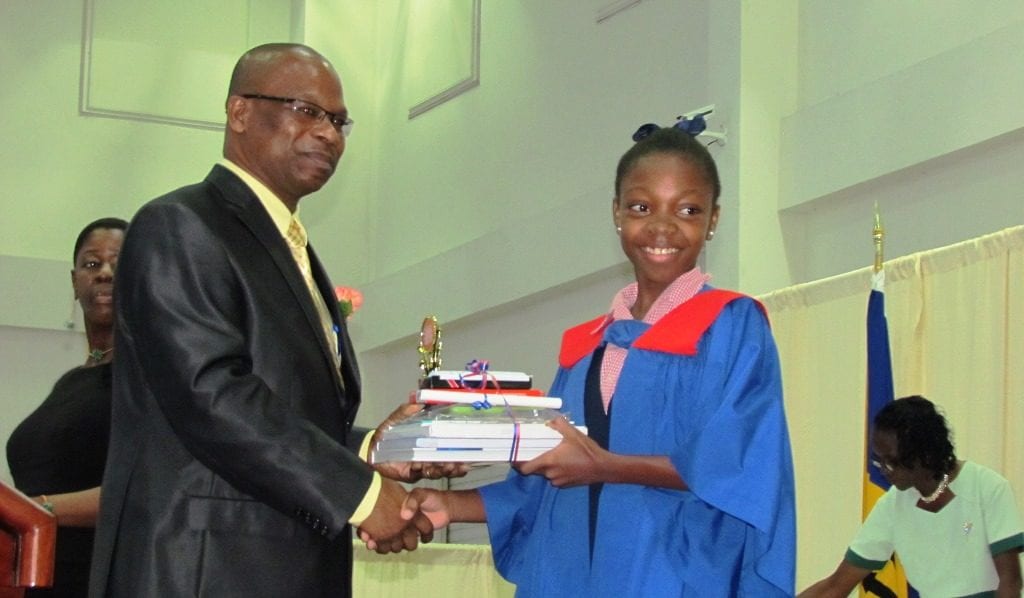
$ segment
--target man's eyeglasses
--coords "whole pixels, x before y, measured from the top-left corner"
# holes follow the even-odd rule
[[[320,121],[326,118],[336,131],[344,137],[349,137],[355,122],[351,119],[328,111],[313,103],[295,98],[288,98],[258,94],[241,94],[242,98],[264,100],[278,102],[288,105],[293,112],[312,121]]]

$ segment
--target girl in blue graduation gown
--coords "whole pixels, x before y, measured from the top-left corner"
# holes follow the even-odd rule
[[[506,480],[477,490],[446,492],[416,489],[407,503],[407,516],[418,507],[440,527],[454,521],[487,521],[496,567],[521,596],[790,596],[794,594],[795,524],[792,459],[784,412],[778,356],[763,307],[750,297],[710,287],[696,263],[705,242],[712,239],[718,221],[720,184],[713,159],[701,143],[676,127],[654,131],[624,154],[618,166],[611,214],[624,252],[633,265],[637,281],[617,294],[608,313],[564,332],[558,373],[549,394],[563,398],[563,411],[588,427],[586,436],[562,419],[550,423],[565,436],[558,447],[533,460],[517,465]]]

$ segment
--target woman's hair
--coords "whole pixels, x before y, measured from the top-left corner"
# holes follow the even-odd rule
[[[75,264],[77,260],[77,256],[81,248],[85,241],[92,232],[98,229],[118,229],[126,232],[128,226],[128,222],[122,219],[114,217],[109,217],[96,220],[88,224],[82,229],[77,238],[74,247],[72,258],[72,263]]]
[[[708,182],[713,188],[712,204],[717,205],[721,189],[720,181],[716,165],[706,146],[691,135],[674,127],[664,127],[656,130],[635,144],[621,157],[617,168],[615,182],[615,196],[618,197],[621,183],[634,167],[639,159],[652,154],[667,154],[676,156],[691,163],[702,171]]]
[[[917,464],[935,473],[937,477],[954,470],[957,461],[951,438],[951,434],[945,419],[932,402],[923,397],[914,395],[895,400],[885,406],[874,418],[875,431],[882,430],[896,434],[899,466],[912,467]]]

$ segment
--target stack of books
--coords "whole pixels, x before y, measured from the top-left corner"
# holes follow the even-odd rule
[[[471,408],[455,419],[423,419],[419,421],[399,424],[386,431],[373,453],[373,462],[408,461],[481,463],[486,462],[512,462],[527,461],[557,446],[562,435],[536,418],[536,410],[522,410],[517,414],[530,420],[512,423],[507,417],[497,417],[495,413],[476,417]],[[454,415],[449,410],[445,415]]]
[[[411,401],[428,405],[424,410],[384,431],[372,454],[372,462],[402,462],[406,461],[483,463],[528,461],[557,446],[563,437],[545,423],[560,415],[561,398],[544,396],[541,391],[532,389],[532,377],[520,372],[485,372],[481,375],[454,371],[434,371],[423,381],[422,388],[412,394]],[[587,428],[576,426],[585,434]]]

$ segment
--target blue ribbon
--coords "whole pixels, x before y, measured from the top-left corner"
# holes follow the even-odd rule
[[[473,386],[473,382],[467,381],[461,372],[459,376],[459,383],[462,388],[485,388],[487,381],[487,372],[489,368],[489,361],[474,359],[466,364],[466,369],[468,374],[479,375],[481,379],[478,386]]]
[[[485,360],[474,359],[466,364],[467,374],[478,375],[480,376],[479,386],[474,387],[471,382],[465,380],[464,375],[460,372],[459,379],[459,383],[462,388],[473,389],[479,389],[483,391],[481,400],[472,402],[471,406],[476,410],[490,409],[494,406],[488,399],[486,388],[488,377],[489,361]],[[507,401],[503,400],[505,410],[509,417],[516,426],[516,441],[514,442],[513,455],[518,455],[518,423]],[[501,391],[497,379],[494,379],[495,392],[501,399]]]

